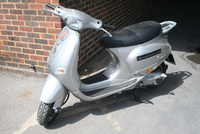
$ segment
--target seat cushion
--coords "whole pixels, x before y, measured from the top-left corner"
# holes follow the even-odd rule
[[[141,44],[150,40],[154,38],[160,34],[161,32],[161,28],[160,24],[154,21],[146,21],[142,22],[122,28],[122,29],[112,32],[111,31],[112,37],[111,37],[107,34],[103,34],[100,39],[101,45],[106,48],[110,48],[121,47],[131,46]]]

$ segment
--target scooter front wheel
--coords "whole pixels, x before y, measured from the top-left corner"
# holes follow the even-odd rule
[[[53,108],[53,104],[55,103],[47,104],[43,102],[41,102],[39,108],[38,107],[37,119],[40,124],[41,125],[46,127],[47,126],[55,119],[58,113],[55,113],[54,109]]]

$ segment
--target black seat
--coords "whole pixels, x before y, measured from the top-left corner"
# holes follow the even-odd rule
[[[154,38],[160,34],[161,32],[161,27],[159,23],[152,21],[144,21],[146,22],[142,22],[126,27],[125,27],[119,30],[112,32],[111,31],[112,37],[111,37],[107,34],[103,34],[100,39],[101,45],[106,48],[110,48],[121,47],[131,46],[141,44],[150,40]]]

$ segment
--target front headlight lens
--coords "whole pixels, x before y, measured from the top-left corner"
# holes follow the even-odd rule
[[[76,18],[68,18],[67,17],[66,22],[67,25],[70,29],[79,31],[82,30],[83,26],[83,25],[82,21]]]

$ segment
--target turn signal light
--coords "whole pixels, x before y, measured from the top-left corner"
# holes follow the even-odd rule
[[[66,72],[64,68],[62,67],[60,67],[55,70],[55,74],[64,74]]]
[[[151,68],[147,70],[144,72],[147,73],[153,70],[153,68]]]

